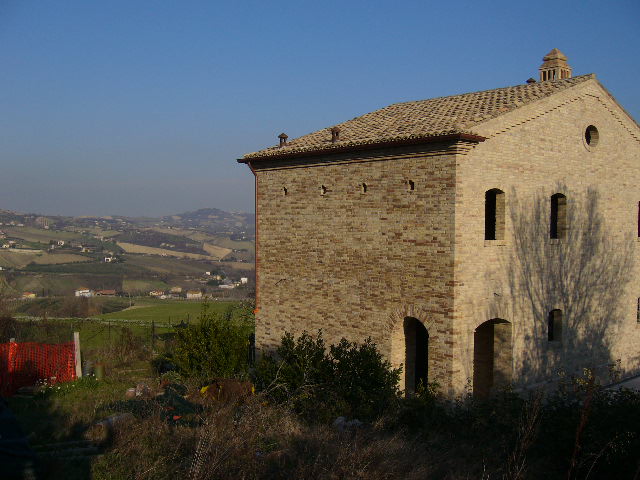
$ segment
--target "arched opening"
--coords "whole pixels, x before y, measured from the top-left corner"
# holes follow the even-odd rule
[[[474,396],[481,397],[489,396],[494,389],[508,385],[512,380],[512,338],[511,323],[501,319],[492,319],[478,326],[474,333],[474,357],[473,388]]]
[[[405,352],[405,369],[405,389],[406,393],[414,393],[421,383],[425,385],[428,381],[428,342],[429,336],[427,330],[419,320],[413,317],[405,317],[404,322]]]
[[[566,196],[560,193],[557,193],[551,196],[550,219],[550,239],[562,239],[566,238],[567,225],[566,216]]]
[[[558,309],[554,309],[548,313],[548,342],[562,342],[562,311]]]
[[[504,192],[498,189],[492,189],[485,192],[485,240],[504,240],[505,222],[505,197]]]

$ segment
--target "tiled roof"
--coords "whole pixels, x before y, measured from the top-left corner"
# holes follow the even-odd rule
[[[432,137],[455,134],[473,134],[472,127],[479,123],[594,78],[593,73],[564,80],[539,82],[439,98],[394,104],[336,125],[340,129],[339,140],[332,143],[330,128],[320,130],[292,140],[282,147],[275,146],[257,152],[246,154],[241,161],[266,157],[277,157],[297,153],[343,149],[346,147],[380,143],[409,141]]]

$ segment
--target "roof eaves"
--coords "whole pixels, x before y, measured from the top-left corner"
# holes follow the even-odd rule
[[[339,153],[376,149],[380,148],[429,143],[463,141],[478,143],[487,139],[485,137],[469,132],[449,132],[441,134],[424,136],[419,136],[399,137],[387,139],[378,139],[361,142],[338,143],[320,147],[316,145],[285,150],[276,149],[269,151],[263,151],[245,155],[243,158],[237,159],[237,162],[246,164],[253,161],[274,160],[284,159],[305,156],[318,156],[326,154]]]

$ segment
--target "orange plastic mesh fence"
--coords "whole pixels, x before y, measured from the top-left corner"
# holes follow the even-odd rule
[[[31,342],[19,343],[0,343],[0,395],[5,396],[13,395],[20,387],[33,385],[45,380],[49,383],[57,383],[75,379],[74,346],[73,342],[61,344],[47,344]]]

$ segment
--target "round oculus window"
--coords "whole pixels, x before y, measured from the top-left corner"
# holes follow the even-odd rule
[[[593,125],[589,125],[585,130],[584,135],[584,141],[588,148],[593,148],[597,146],[599,141],[599,133],[597,128]]]

